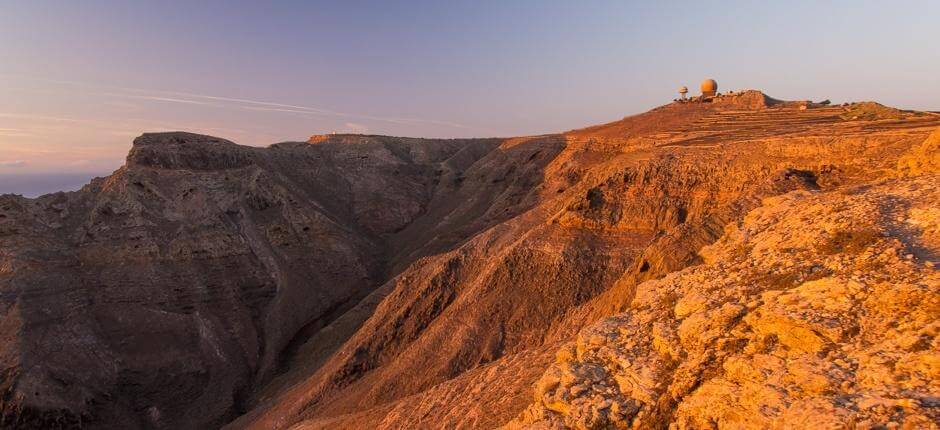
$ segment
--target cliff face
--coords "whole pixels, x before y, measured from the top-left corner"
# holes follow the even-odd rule
[[[352,142],[327,142],[319,145],[279,144],[265,149],[242,147],[221,139],[182,133],[144,135],[136,140],[124,167],[108,178],[98,179],[79,192],[53,194],[34,200],[4,195],[0,204],[0,273],[6,341],[2,355],[5,374],[4,422],[43,427],[87,422],[134,427],[199,428],[217,426],[234,417],[256,387],[277,372],[283,356],[297,336],[322,327],[381,284],[385,276],[389,238],[427,210],[444,170],[458,173],[494,148],[496,141],[410,141],[361,137]]]
[[[866,218],[878,234],[894,232],[865,213],[895,200],[923,206],[934,194],[929,133],[940,125],[937,115],[893,111],[893,115],[858,118],[849,106],[804,109],[750,92],[717,104],[672,104],[617,122],[562,134],[508,139],[432,140],[343,135],[317,136],[308,143],[283,143],[264,148],[242,147],[221,139],[180,133],[145,135],[136,140],[125,167],[75,193],[61,193],[34,199],[0,196],[0,287],[5,341],[0,344],[4,424],[51,427],[207,428],[229,423],[230,428],[492,428],[513,420],[510,426],[664,426],[672,421],[695,429],[707,422],[738,423],[725,415],[706,416],[694,406],[713,398],[695,390],[725,383],[726,362],[759,366],[764,353],[785,364],[757,372],[785,374],[792,360],[810,359],[754,345],[780,333],[757,329],[758,315],[788,314],[790,301],[758,301],[767,290],[798,294],[805,268],[831,260],[810,244],[782,271],[788,248],[773,241],[766,266],[748,266],[747,253],[721,253],[735,240],[749,253],[749,233],[729,233],[724,226],[770,213],[807,217],[804,206],[830,205],[860,184],[901,174],[905,177],[849,202],[845,216]],[[874,324],[828,342],[825,348],[799,352],[826,362],[852,357],[851,336],[877,336],[889,329]],[[921,286],[931,269],[898,267],[888,275]],[[626,376],[643,390],[611,384],[624,371],[610,362],[621,355],[639,373]],[[788,393],[760,425],[789,417],[784,407],[805,399]],[[762,218],[737,228],[800,229],[796,222],[777,226]],[[852,272],[826,266],[827,287],[843,282]],[[584,335],[605,332],[604,352],[594,352]],[[719,279],[709,291],[688,277],[700,272]],[[826,389],[825,399],[847,392],[874,396],[875,389]],[[690,312],[668,313],[697,294],[704,297]],[[898,318],[898,324],[921,330],[924,315]],[[937,257],[923,244],[910,264]],[[761,284],[753,279],[779,273],[782,280]],[[701,327],[681,329],[694,312]],[[827,387],[845,381],[836,377],[816,380]],[[878,235],[874,250],[895,243]],[[855,255],[836,252],[848,268]],[[896,398],[899,392],[881,390],[881,398]],[[904,416],[933,417],[920,409]],[[937,290],[912,288],[915,295]],[[702,379],[681,379],[699,371]],[[887,414],[859,418],[889,419]]]

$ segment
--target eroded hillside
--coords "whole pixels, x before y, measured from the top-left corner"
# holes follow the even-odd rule
[[[940,123],[940,115],[892,110],[879,105],[825,106],[784,102],[748,91],[712,104],[671,104],[617,122],[561,134],[510,139],[430,140],[346,135],[314,137],[309,143],[280,143],[267,148],[242,147],[220,139],[184,134],[145,135],[136,141],[125,167],[75,193],[60,193],[32,200],[3,195],[0,216],[0,285],[6,341],[0,346],[4,375],[3,421],[23,426],[159,428],[259,428],[494,428],[512,421],[510,426],[681,425],[693,428],[733,418],[695,413],[696,388],[724,382],[726,364],[778,353],[763,341],[773,333],[745,334],[748,317],[766,304],[748,305],[767,291],[799,292],[804,280],[749,263],[749,251],[717,258],[730,242],[754,240],[726,229],[747,219],[744,229],[806,229],[807,241],[819,226],[759,218],[764,213],[809,215],[804,206],[846,204],[845,217],[862,216],[877,235],[867,246],[886,250],[896,232],[870,214],[893,201],[925,206],[936,194],[936,143],[926,138]],[[613,384],[585,383],[578,369],[593,366],[612,378],[624,372],[603,360],[634,349],[642,395]],[[929,245],[917,245],[905,274],[890,272],[935,297]],[[708,271],[718,279],[701,307],[680,316],[668,313],[699,285],[684,278]],[[828,255],[805,243],[806,260],[791,261],[794,274],[811,262],[862,258],[837,248]],[[718,348],[704,326],[722,323],[720,309],[733,302],[739,309]],[[697,311],[705,312],[698,340],[683,339],[681,325]],[[603,353],[586,350],[585,335],[602,330],[613,331]],[[869,388],[828,387],[845,379],[817,380],[828,398]],[[928,401],[904,417],[936,418]],[[851,336],[888,334],[881,325],[852,331]],[[678,375],[699,371],[708,379],[682,384]],[[827,268],[825,274],[837,283],[855,274]],[[645,387],[643,378],[675,380],[677,385]],[[790,250],[773,246],[765,252],[784,262]],[[824,352],[854,353],[830,339]],[[907,178],[881,183],[871,192],[862,185],[904,174]],[[926,330],[922,315],[898,322]],[[768,285],[733,281],[763,275]],[[789,300],[765,309],[787,314]],[[779,404],[804,401],[786,392]],[[640,347],[644,338],[659,336],[664,341]],[[936,345],[922,350],[928,367]],[[897,417],[858,415],[861,422]],[[929,316],[928,300],[914,310]],[[802,352],[834,364],[818,351]],[[769,421],[784,415],[762,412]]]
[[[535,385],[535,402],[505,428],[663,428],[692,429],[723,428],[935,428],[940,416],[934,397],[940,389],[940,319],[940,277],[933,265],[940,254],[940,177],[933,173],[913,179],[879,181],[875,184],[823,192],[798,191],[767,199],[739,223],[730,223],[722,239],[700,251],[706,263],[640,285],[626,312],[599,322],[559,349],[553,363]]]

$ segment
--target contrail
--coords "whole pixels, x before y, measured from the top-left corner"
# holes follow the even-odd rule
[[[364,119],[405,125],[422,124],[438,125],[469,130],[471,127],[454,122],[420,118],[402,118],[340,112],[322,108],[265,101],[174,91],[167,91],[115,86],[83,82],[39,78],[4,74],[0,74],[0,77],[10,79],[22,79],[64,85],[69,85],[118,91],[137,94],[122,94],[111,92],[90,92],[93,94],[111,97],[124,97],[164,102],[192,104],[221,107],[235,107],[248,110],[264,111]],[[236,106],[203,102],[198,100],[205,100],[232,103]]]

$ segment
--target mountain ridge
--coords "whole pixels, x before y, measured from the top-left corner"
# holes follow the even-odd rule
[[[240,146],[224,139],[183,133],[146,134],[135,140],[124,167],[76,192],[51,194],[35,199],[0,195],[0,291],[4,291],[3,323],[12,329],[0,355],[5,370],[2,423],[41,427],[122,425],[130,428],[270,428],[435,427],[494,427],[511,421],[530,404],[531,390],[557,348],[584,328],[629,308],[639,285],[702,262],[699,250],[721,238],[726,227],[762,204],[762,199],[788,193],[830,191],[897,174],[899,162],[915,175],[931,171],[928,134],[940,125],[940,116],[924,113],[777,101],[754,91],[713,103],[676,103],[608,124],[554,135],[485,139],[421,139],[355,135],[324,135],[260,148]],[[443,421],[409,415],[414,408]],[[141,348],[148,338],[160,351]],[[459,406],[474,408],[462,416]]]

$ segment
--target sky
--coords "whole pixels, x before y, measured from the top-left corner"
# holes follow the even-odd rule
[[[614,120],[672,101],[680,84],[695,89],[706,76],[717,79],[720,90],[760,89],[777,98],[846,101],[873,100],[896,107],[940,111],[940,1],[643,2],[619,1],[252,1],[84,1],[0,0],[0,191],[30,195],[78,187],[92,177],[106,175],[121,165],[134,137],[144,132],[179,130],[215,135],[249,146],[306,139],[311,134],[342,132],[427,137],[512,136],[556,132]]]

